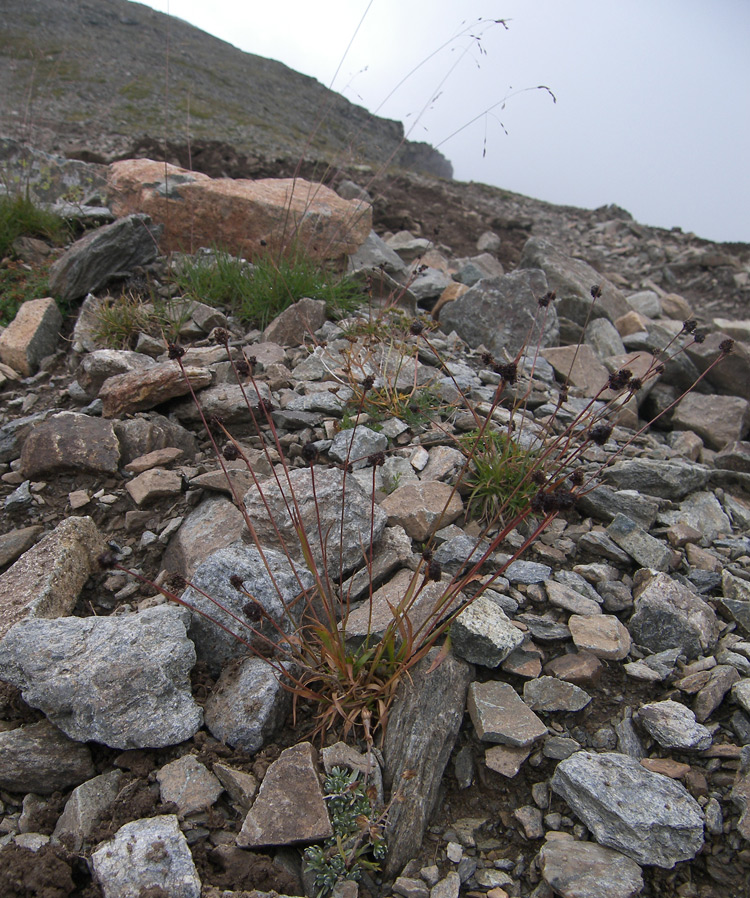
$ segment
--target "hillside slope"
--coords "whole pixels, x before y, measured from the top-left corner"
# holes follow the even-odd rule
[[[174,17],[170,17],[128,0],[4,0],[0,48],[0,90],[4,99],[0,113],[0,132],[53,152],[74,153],[95,148],[105,159],[127,153],[135,141],[146,136],[180,141],[214,139],[229,142],[243,154],[263,158],[306,156],[332,163],[381,163],[393,156],[396,164],[448,178],[452,173],[450,162],[427,144],[404,142],[402,123],[376,117],[315,81],[273,60],[246,53]]]

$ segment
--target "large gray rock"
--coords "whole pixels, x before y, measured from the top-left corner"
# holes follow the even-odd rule
[[[173,745],[193,736],[202,723],[202,712],[191,696],[189,673],[195,662],[195,649],[186,635],[188,612],[172,605],[161,605],[133,614],[98,617],[22,621],[15,625],[0,643],[0,666],[5,680],[20,688],[26,703],[43,711],[52,722],[75,741],[99,741],[113,748],[129,749]]]
[[[301,609],[298,605],[293,614],[284,610],[304,588],[309,589],[313,582],[312,574],[300,568],[296,575],[286,556],[274,550],[266,550],[262,556],[256,547],[235,541],[231,546],[217,550],[198,566],[191,580],[192,585],[183,592],[181,599],[192,611],[190,636],[194,643],[198,658],[217,674],[227,662],[248,653],[252,644],[261,650],[265,644],[251,629],[274,641],[278,638],[277,631],[263,615],[268,614],[286,633],[294,627]],[[239,590],[231,581],[236,578],[243,582]],[[256,602],[265,610],[260,611]]]
[[[392,796],[397,793],[401,796],[391,806],[387,819],[387,839],[389,847],[385,875],[391,877],[400,872],[406,862],[414,857],[421,844],[426,824],[435,806],[443,773],[456,741],[463,716],[467,691],[473,673],[470,665],[450,655],[433,671],[429,672],[439,650],[433,649],[402,680],[389,716],[384,747],[386,785]]]
[[[291,500],[293,494],[302,526],[308,538],[313,557],[321,573],[326,569],[333,578],[364,564],[363,552],[379,539],[386,525],[387,515],[378,505],[372,507],[369,497],[353,477],[338,469],[315,469],[314,476],[308,468],[289,471],[289,482],[282,478],[283,491],[272,478],[261,483],[265,503],[254,487],[244,497],[245,505],[261,545],[280,549],[279,532],[286,545],[286,550],[296,562],[305,563],[301,545],[289,508],[295,507]]]
[[[125,277],[131,274],[136,267],[149,264],[157,257],[160,229],[151,225],[151,219],[148,215],[133,214],[91,232],[74,243],[50,268],[50,292],[66,301],[78,299],[100,289],[115,277]]]
[[[689,462],[657,460],[642,458],[620,461],[602,471],[602,478],[622,490],[628,489],[667,499],[678,500],[697,490],[704,488],[709,480],[709,468]]]
[[[100,845],[91,856],[89,864],[105,898],[132,898],[149,895],[164,895],[173,898],[200,898],[201,882],[195,867],[187,840],[180,830],[178,819],[174,814],[157,817],[146,818],[127,823],[118,830],[113,839]]]
[[[719,624],[714,611],[707,603],[685,586],[662,572],[651,579],[635,598],[635,612],[627,626],[634,641],[655,653],[677,647],[690,659],[712,652],[716,645],[719,634]]]
[[[356,469],[366,467],[370,455],[386,450],[388,446],[388,436],[361,425],[355,428],[340,431],[334,438],[333,442],[328,451],[330,458],[343,463],[347,461]]]
[[[584,261],[570,257],[561,252],[548,240],[532,236],[525,244],[519,264],[518,269],[540,269],[545,273],[549,289],[557,292],[556,313],[582,326],[591,318],[607,317],[612,322],[628,312],[630,308],[623,294],[609,281]],[[598,284],[603,292],[595,302],[591,295],[591,287]]]
[[[542,270],[525,271],[516,271],[501,278],[482,280],[455,300],[444,307],[440,314],[441,328],[447,332],[453,329],[473,348],[482,344],[500,359],[504,349],[513,357],[524,344],[530,327],[539,311],[538,301],[549,289],[547,280]],[[546,311],[545,326],[541,338],[541,346],[555,345],[559,337],[557,313],[553,304]]]
[[[37,479],[68,471],[112,474],[117,471],[120,459],[120,447],[111,422],[84,414],[69,412],[61,412],[50,417],[33,427],[24,443],[21,455],[21,469],[26,477]]]
[[[238,533],[242,533],[245,528],[245,521],[240,511],[229,499],[215,495],[209,495],[185,517],[179,529],[170,540],[161,562],[162,569],[190,578],[194,575],[195,571],[211,554],[236,542]]]
[[[569,839],[556,839],[545,842],[539,854],[539,865],[544,880],[563,898],[636,898],[643,890],[643,877],[639,865],[630,858],[618,852],[591,842],[580,842]]]
[[[284,689],[279,680],[279,676],[267,661],[259,657],[248,657],[229,665],[223,671],[214,687],[204,708],[205,725],[216,738],[233,747],[249,753],[256,753],[283,722],[290,705],[290,693]]]
[[[720,450],[732,442],[743,440],[750,430],[750,402],[738,396],[723,396],[689,393],[679,403],[675,409],[671,419],[672,427],[676,430],[689,430],[699,435],[706,445],[715,450]]]
[[[95,770],[89,748],[70,739],[46,719],[37,723],[0,733],[0,788],[10,792],[25,793],[32,792],[44,795],[78,785],[94,776]]]
[[[621,754],[610,752],[599,754],[582,751],[559,763],[551,780],[552,789],[563,798],[600,843],[618,850],[640,863],[670,868],[680,861],[692,859],[703,846],[703,814],[700,807],[683,786],[675,780],[646,770],[638,761]]]

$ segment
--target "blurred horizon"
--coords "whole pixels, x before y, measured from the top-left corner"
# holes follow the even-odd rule
[[[404,3],[397,0],[286,0],[275,5],[226,0],[132,0],[186,21],[245,51],[276,60],[315,79],[377,115],[402,121],[409,139],[431,143],[453,163],[455,180],[480,182],[556,204],[593,208],[616,203],[641,223],[669,229],[675,227],[712,241],[750,242],[750,177],[746,171],[750,154],[750,4],[742,0],[719,0],[710,6],[697,0],[632,0],[627,5],[611,0],[503,0],[465,0],[458,12],[454,0]]]

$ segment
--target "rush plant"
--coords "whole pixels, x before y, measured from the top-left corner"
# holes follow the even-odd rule
[[[664,364],[687,345],[702,340],[691,320],[639,379],[626,369],[612,373],[597,395],[570,415],[564,384],[551,415],[540,424],[525,409],[539,346],[525,346],[514,359],[498,362],[486,353],[481,362],[493,369],[498,379],[492,402],[473,402],[460,387],[423,322],[416,319],[399,347],[405,359],[415,358],[415,350],[431,354],[453,384],[459,399],[451,405],[450,414],[468,414],[475,428],[457,440],[466,460],[454,479],[434,534],[440,527],[456,494],[466,490],[480,506],[481,528],[467,561],[457,574],[446,574],[437,559],[433,537],[428,538],[400,593],[387,599],[386,623],[374,605],[376,560],[373,538],[378,511],[376,499],[377,470],[386,460],[382,451],[361,459],[352,456],[353,439],[343,463],[327,461],[313,442],[305,445],[294,463],[276,429],[271,402],[259,398],[263,392],[254,372],[254,359],[236,354],[226,332],[218,332],[241,387],[254,426],[274,475],[261,481],[242,445],[221,421],[202,419],[237,506],[244,516],[248,541],[255,546],[273,584],[277,583],[268,548],[228,472],[227,462],[244,461],[276,539],[297,579],[298,592],[292,601],[277,586],[281,620],[255,594],[254,585],[233,576],[231,584],[244,598],[244,615],[232,614],[229,624],[218,619],[226,609],[200,589],[194,588],[217,607],[217,615],[193,608],[245,644],[249,651],[264,658],[294,697],[295,713],[303,701],[311,706],[319,736],[330,730],[382,736],[397,688],[412,667],[436,645],[443,646],[432,665],[440,664],[450,648],[450,627],[455,618],[499,579],[512,561],[522,555],[557,516],[573,508],[578,497],[595,486],[600,471],[647,428],[647,424],[617,446],[611,439],[620,406],[660,373]],[[363,604],[354,603],[353,580],[345,569],[343,539],[348,526],[346,500],[369,473],[369,524],[360,531],[361,550],[354,566],[366,580]],[[359,380],[354,419],[362,412],[377,383],[399,375],[400,367],[385,365]],[[331,501],[339,519],[329,522],[320,492],[323,481],[332,471],[337,478],[337,497]],[[541,334],[553,295],[541,297],[532,334]],[[352,636],[351,620],[364,609],[368,624],[365,635]],[[432,426],[449,441],[456,439],[448,417]],[[171,600],[188,605],[180,589],[159,588]],[[183,348],[172,344],[169,354],[188,379],[182,366]],[[606,461],[587,462],[592,446],[606,453]],[[311,498],[313,512],[303,510],[302,484]],[[392,333],[387,337],[388,353],[374,358],[388,358],[396,349]],[[515,530],[511,554],[497,555]],[[731,351],[731,341],[725,342],[720,358]]]

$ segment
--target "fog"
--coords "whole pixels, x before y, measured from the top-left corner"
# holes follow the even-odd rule
[[[551,202],[591,208],[613,203],[625,208],[640,222],[665,228],[678,227],[710,240],[750,242],[750,4],[745,0],[628,0],[429,0],[280,0],[266,3],[217,0],[150,0],[145,4],[186,21],[246,51],[279,60],[382,116],[403,121],[410,139],[430,142],[452,161],[456,179],[483,182]]]

